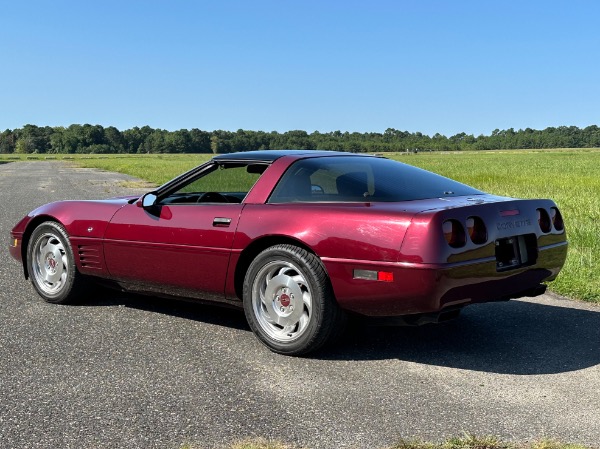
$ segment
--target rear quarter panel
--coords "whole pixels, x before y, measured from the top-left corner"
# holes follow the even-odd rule
[[[246,205],[241,216],[233,247],[240,250],[248,246],[251,242],[264,237],[280,236],[294,239],[309,247],[318,257],[396,262],[400,248],[413,213],[409,212],[392,212],[384,206],[365,203],[349,203],[344,205],[323,203],[297,203],[293,204],[282,204]]]
[[[390,210],[390,205],[373,205],[366,203],[333,204],[321,203],[297,204],[247,204],[242,212],[235,238],[230,266],[237,268],[229,270],[227,286],[227,296],[233,299],[236,295],[235,276],[240,270],[239,262],[244,251],[250,251],[248,247],[262,241],[278,241],[297,242],[299,246],[306,247],[321,259],[328,273],[338,300],[342,303],[348,295],[346,286],[352,279],[352,271],[347,267],[361,267],[374,263],[384,263],[396,264],[400,248],[407,228],[415,210]]]

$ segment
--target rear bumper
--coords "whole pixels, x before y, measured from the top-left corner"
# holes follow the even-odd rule
[[[461,307],[468,304],[503,300],[525,296],[535,296],[543,291],[542,282],[554,280],[565,262],[567,251],[567,242],[540,248],[535,265],[507,271],[498,272],[494,257],[466,262],[434,265],[413,263],[392,263],[322,258],[323,262],[329,274],[338,303],[346,310],[369,316],[397,316],[422,313],[432,313],[453,307]],[[354,270],[379,270],[393,273],[393,282],[385,282],[360,279],[354,279]]]

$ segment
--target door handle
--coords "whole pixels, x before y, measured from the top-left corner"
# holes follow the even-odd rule
[[[230,224],[232,220],[231,218],[219,217],[215,217],[213,220],[213,227],[229,227]]]

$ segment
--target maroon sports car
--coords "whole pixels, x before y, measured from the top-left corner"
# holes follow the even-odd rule
[[[410,323],[432,322],[456,316],[462,307],[472,303],[539,295],[558,274],[566,258],[567,242],[562,216],[554,202],[548,199],[525,200],[494,196],[435,174],[381,157],[334,152],[308,151],[262,151],[220,155],[139,198],[130,197],[96,201],[61,201],[42,206],[21,220],[11,232],[10,255],[22,262],[25,276],[48,303],[68,303],[78,298],[93,278],[129,291],[215,301],[243,308],[251,328],[263,343],[278,353],[299,355],[313,351],[338,334],[348,314],[401,318]]]

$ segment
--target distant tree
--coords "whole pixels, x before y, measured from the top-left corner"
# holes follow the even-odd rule
[[[211,133],[210,141],[211,143],[211,149],[213,153],[230,153],[232,150],[232,142],[234,134],[233,132],[222,130],[216,130]]]
[[[191,152],[196,153],[211,153],[211,148],[210,133],[194,128],[190,131],[190,135],[192,150]]]
[[[105,146],[106,144],[110,149],[111,153],[125,153],[125,140],[123,134],[116,127],[110,126],[104,129],[104,136],[103,141]]]
[[[77,149],[81,152],[85,152],[85,148],[94,145],[104,144],[104,128],[100,125],[96,125],[84,124],[81,129],[82,133],[82,139],[81,146]]]
[[[165,153],[174,152],[175,146],[173,140],[169,138],[169,133],[165,130],[159,129],[155,129],[145,140],[143,145],[146,153]]]
[[[9,154],[15,152],[16,144],[17,139],[15,133],[9,129],[7,129],[0,134],[0,153]]]
[[[220,146],[219,137],[216,135],[212,135],[210,138],[210,146],[212,153],[217,154],[219,153]]]
[[[15,152],[15,153],[20,154],[24,154],[31,153],[35,152],[35,147],[32,142],[32,139],[28,138],[29,137],[25,137],[23,138],[19,138],[16,143]]]
[[[172,152],[177,153],[192,153],[192,140],[189,131],[185,129],[182,129],[169,134],[170,135],[168,139],[172,148]]]
[[[137,127],[127,130],[122,133],[123,137],[125,150],[129,153],[142,153],[146,152],[144,145],[144,143],[148,137],[153,133],[153,129],[148,126],[145,126],[141,128]]]
[[[15,146],[15,152],[22,153],[46,153],[50,148],[50,137],[53,131],[51,127],[40,127],[28,124],[21,129],[15,131],[17,139]]]
[[[411,132],[388,128],[382,133],[371,132],[365,133],[342,131],[321,132],[315,131],[310,134],[301,130],[294,130],[281,133],[274,131],[268,132],[239,129],[235,132],[220,130],[209,132],[197,129],[170,131],[145,126],[141,128],[135,127],[122,132],[111,126],[104,128],[100,125],[73,124],[68,127],[38,127],[34,125],[26,125],[22,128],[13,130],[8,129],[0,134],[0,153],[157,153],[227,153],[235,151],[278,149],[300,149],[343,150],[355,152],[379,152],[415,150],[480,150],[521,148],[600,147],[600,128],[594,124],[583,129],[573,126],[549,127],[543,130],[509,128],[505,130],[495,129],[488,135],[473,136],[462,132],[449,137],[436,133],[431,137],[420,132]]]
[[[289,131],[282,134],[278,134],[271,142],[271,149],[298,149],[311,150],[317,148],[310,139],[306,131],[298,130],[292,130],[294,131]]]

